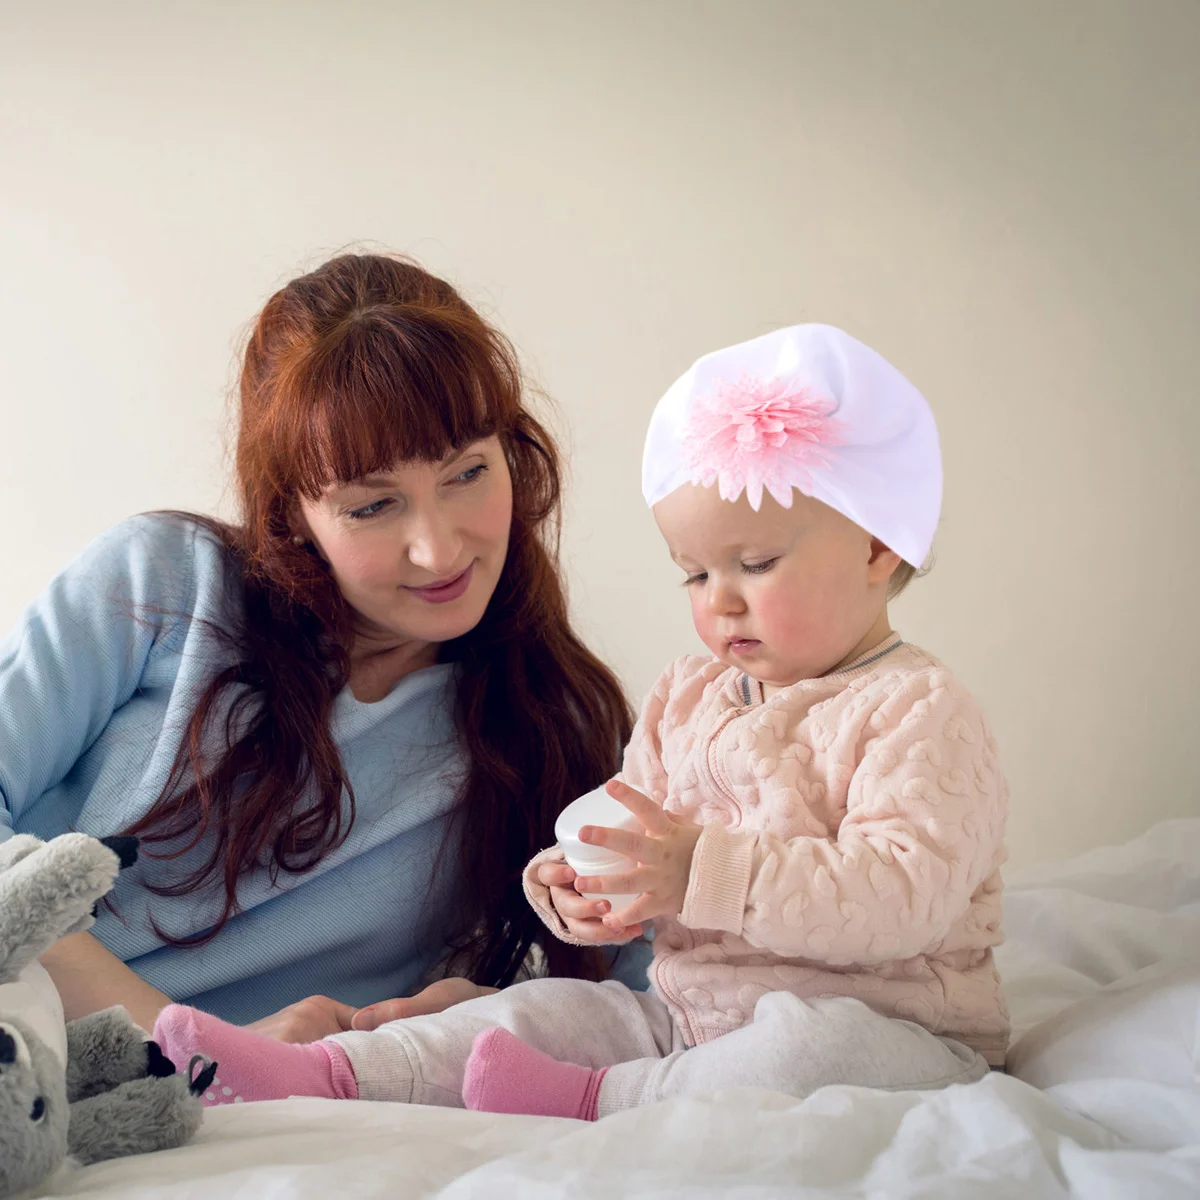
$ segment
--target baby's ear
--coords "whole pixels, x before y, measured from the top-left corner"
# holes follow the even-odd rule
[[[868,562],[868,579],[871,584],[882,584],[887,582],[900,565],[903,559],[877,538],[872,538],[870,544],[870,556]]]

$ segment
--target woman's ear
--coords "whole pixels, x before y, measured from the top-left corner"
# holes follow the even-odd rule
[[[872,585],[887,584],[902,561],[900,556],[878,539],[872,537],[870,545],[870,556],[868,562],[868,582]]]
[[[314,541],[310,525],[298,501],[293,501],[288,508],[288,529],[292,540],[297,546]]]
[[[303,548],[315,555],[323,563],[328,563],[319,544],[316,539],[311,526],[299,503],[295,502],[289,507],[288,518],[288,530],[293,545],[298,548]]]

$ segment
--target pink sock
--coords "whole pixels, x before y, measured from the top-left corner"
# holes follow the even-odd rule
[[[348,1058],[337,1043],[288,1044],[271,1039],[250,1030],[229,1024],[190,1007],[172,1004],[162,1010],[155,1025],[154,1038],[179,1069],[186,1072],[192,1056],[199,1055],[218,1063],[217,1076],[202,1097],[206,1106],[251,1101],[282,1099],[294,1095],[357,1100],[357,1084]]]
[[[466,1066],[462,1097],[468,1109],[489,1112],[567,1117],[595,1121],[599,1089],[607,1069],[595,1070],[557,1060],[527,1044],[505,1029],[495,1026],[475,1036]]]

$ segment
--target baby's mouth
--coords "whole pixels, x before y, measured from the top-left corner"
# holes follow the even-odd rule
[[[749,638],[736,638],[729,640],[727,644],[730,653],[737,655],[744,655],[752,653],[762,644],[760,640]]]

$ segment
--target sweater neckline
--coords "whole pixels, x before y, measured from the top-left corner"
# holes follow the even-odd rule
[[[813,679],[801,680],[776,694],[781,695],[796,687],[818,684],[826,680],[837,679],[848,679],[864,674],[879,661],[905,644],[901,635],[893,630],[879,643],[845,666]],[[750,707],[765,703],[762,684],[743,672],[738,680],[739,690],[745,706]]]

